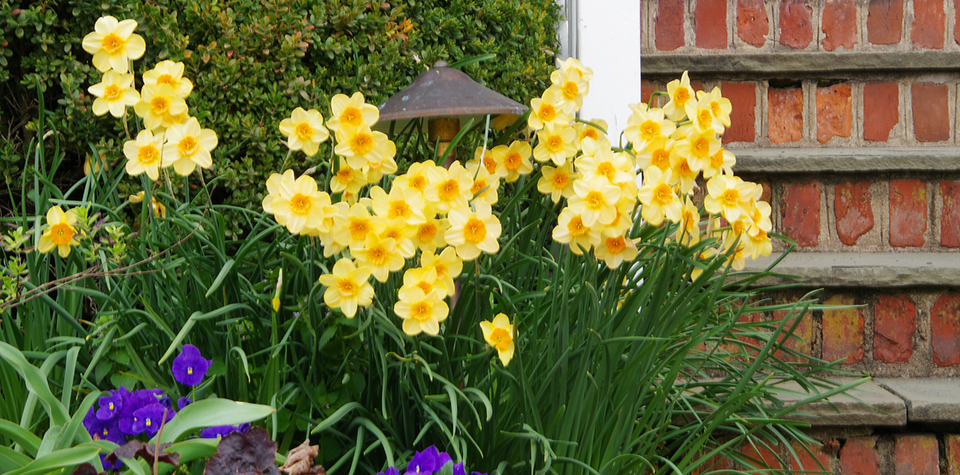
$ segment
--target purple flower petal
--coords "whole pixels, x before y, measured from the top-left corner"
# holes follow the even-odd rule
[[[188,344],[183,346],[181,353],[174,360],[172,366],[172,370],[176,381],[188,386],[195,386],[201,382],[207,371],[212,363],[212,360],[207,360],[202,357],[198,349],[192,345]]]
[[[193,402],[190,398],[186,397],[182,397],[178,399],[177,404],[179,410],[182,410],[187,406]]]
[[[123,405],[123,397],[119,391],[112,391],[99,399],[99,408],[96,414],[97,418],[104,421],[109,420],[119,413]]]

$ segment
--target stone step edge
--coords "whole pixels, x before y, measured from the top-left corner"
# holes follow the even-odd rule
[[[815,173],[824,172],[851,172],[920,171],[927,172],[960,171],[960,147],[872,147],[838,148],[728,148],[736,157],[735,172],[760,173],[773,174],[807,172]]]
[[[799,280],[775,276],[759,279],[755,285],[760,286],[796,283],[806,287],[895,287],[928,286],[956,287],[960,281],[960,252],[904,252],[900,253],[882,252],[791,252],[772,270],[779,274],[800,276]],[[762,271],[771,265],[780,255],[773,255],[755,260],[747,259],[745,271]],[[729,278],[736,279],[735,274]]]
[[[672,79],[686,71],[693,75],[727,75],[741,77],[808,75],[819,77],[832,73],[855,72],[897,72],[901,71],[922,72],[953,70],[960,68],[960,54],[948,51],[906,51],[837,53],[833,52],[728,53],[711,51],[710,54],[696,53],[643,53],[641,59],[641,75],[664,76]]]

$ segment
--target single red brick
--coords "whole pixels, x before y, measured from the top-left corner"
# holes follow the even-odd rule
[[[950,118],[948,104],[948,86],[944,84],[924,83],[915,83],[911,85],[913,118],[916,139],[921,142],[938,142],[948,140],[950,136]]]
[[[877,141],[884,142],[888,140],[890,132],[899,121],[899,85],[894,82],[885,82],[881,83],[868,83],[864,85],[863,97],[864,103],[864,139],[870,141]]]
[[[825,2],[822,17],[822,30],[824,35],[821,45],[827,51],[832,51],[841,45],[848,50],[852,49],[856,43],[857,29],[857,0],[835,0],[831,2]]]
[[[797,242],[801,246],[817,246],[820,227],[820,182],[814,181],[806,183],[785,184],[783,188],[783,196],[781,200],[781,208],[783,216],[782,223],[783,230],[786,235]]]
[[[844,364],[853,364],[861,361],[864,353],[864,320],[861,308],[848,308],[844,309],[823,310],[822,328],[823,338],[823,359],[829,361],[839,360],[845,358]],[[825,305],[854,305],[854,300],[853,296],[836,295],[826,300]]]
[[[651,98],[653,93],[659,90],[658,85],[654,82],[647,80],[641,80],[641,94],[640,101],[643,103],[650,103]],[[659,107],[659,100],[655,100],[655,104],[649,104],[653,107]]]
[[[698,0],[696,4],[695,16],[696,44],[697,48],[710,49],[727,49],[727,0]]]
[[[826,144],[835,136],[850,137],[852,122],[852,101],[850,84],[838,84],[833,86],[817,89],[816,97],[817,119],[817,138],[819,143]]]
[[[725,132],[722,139],[723,143],[736,142],[754,142],[755,136],[756,84],[751,82],[738,83],[734,82],[724,82],[721,86],[722,96],[730,100],[732,108],[730,115],[731,125]]]
[[[843,183],[835,186],[834,207],[838,237],[843,244],[849,246],[856,245],[858,239],[872,229],[874,225],[874,217],[872,207],[872,194],[869,190],[870,182],[864,181],[853,183]]]
[[[812,9],[808,4],[808,0],[780,0],[780,16],[779,20],[780,36],[780,44],[796,49],[802,49],[807,47],[813,39],[812,14]]]
[[[685,42],[684,37],[684,8],[685,2],[682,0],[662,0],[657,2],[657,15],[655,19],[655,41],[657,50],[664,51],[670,51],[678,48],[684,46]]]
[[[769,22],[764,0],[739,0],[737,6],[737,26],[738,36],[746,43],[759,48],[764,45],[769,34]]]
[[[914,17],[911,32],[911,37],[913,44],[916,49],[943,49],[944,43],[944,30],[945,26],[944,15],[944,4],[943,0],[913,0],[913,11]]]
[[[960,475],[960,435],[952,434],[945,435],[946,456],[947,474],[950,475]]]
[[[806,450],[803,444],[796,442],[791,444],[798,458],[791,458],[791,467],[794,472],[820,472],[825,471],[832,474],[831,465],[831,456],[825,453],[821,445],[811,444],[806,445]]]
[[[879,456],[876,449],[876,440],[871,437],[866,437],[862,438],[851,438],[846,440],[840,451],[840,456],[841,474],[846,475],[881,475]]]
[[[934,362],[940,367],[960,364],[960,294],[943,294],[937,300],[931,310],[931,327],[933,354]]]
[[[761,445],[756,448],[749,444],[745,444],[739,451],[753,461],[757,468],[766,468],[778,470],[783,468],[781,463],[775,451],[780,451],[775,445],[772,449]],[[759,473],[769,473],[764,471]]]
[[[803,136],[803,99],[802,90],[797,88],[791,89],[768,88],[768,136],[773,143],[780,144],[799,141]]]
[[[927,226],[927,209],[926,186],[923,181],[912,179],[892,180],[889,183],[890,245],[897,247],[915,247],[922,246],[925,241],[924,236]]]
[[[935,435],[904,435],[896,436],[895,449],[895,475],[939,475],[939,456],[937,439]]]
[[[943,208],[941,216],[941,245],[947,247],[960,247],[960,182],[950,181],[940,181],[940,190],[943,201]]]
[[[872,44],[897,44],[901,42],[902,27],[904,12],[904,0],[871,0],[868,7],[867,28],[868,41]]]
[[[909,361],[913,351],[913,337],[916,327],[916,307],[908,297],[902,295],[896,296],[884,296],[879,297],[878,301],[874,306],[875,324],[874,359],[887,363],[904,362]]]
[[[802,316],[792,315],[786,310],[774,311],[774,319],[779,320],[785,319],[791,317],[784,327],[785,331],[790,329],[799,317],[799,322],[796,322],[796,327],[791,335],[785,335],[777,341],[783,342],[783,347],[809,355],[812,351],[813,329],[812,315],[808,313]],[[776,356],[785,361],[806,363],[806,358],[795,357],[782,351],[777,351]]]

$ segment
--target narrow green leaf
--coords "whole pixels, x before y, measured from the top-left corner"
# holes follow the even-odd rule
[[[41,443],[41,439],[29,431],[10,421],[0,419],[0,434],[4,435],[18,444],[25,450],[28,455],[35,457]]]
[[[38,397],[49,415],[52,425],[64,425],[68,423],[69,417],[67,410],[52,393],[49,388],[46,377],[38,368],[30,364],[19,350],[5,342],[0,342],[0,356],[13,366],[16,371],[23,377],[29,391]]]
[[[80,430],[83,420],[90,409],[97,401],[101,393],[95,390],[86,396],[74,415],[69,424],[66,425],[58,438],[56,445],[56,449],[63,449],[71,446],[78,435],[84,443],[91,440],[89,433],[85,430]]]
[[[0,446],[0,473],[6,473],[17,470],[30,463],[33,460],[23,454],[19,453],[8,447]]]
[[[213,282],[210,287],[205,294],[205,297],[209,297],[219,288],[223,281],[231,271],[235,263],[235,262],[232,258],[226,262]]]
[[[345,417],[349,412],[359,409],[363,409],[362,405],[356,402],[351,402],[344,405],[320,423],[317,427],[313,429],[311,433],[315,434],[323,431],[331,427]]]

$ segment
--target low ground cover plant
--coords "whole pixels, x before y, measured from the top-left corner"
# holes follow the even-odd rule
[[[208,172],[220,153],[235,146],[210,126],[192,98],[207,85],[174,60],[136,68],[146,49],[137,21],[103,16],[81,42],[101,76],[86,88],[95,98],[90,113],[118,120],[116,145],[123,167],[92,156],[89,174],[62,191],[54,178],[65,156],[57,132],[47,129],[41,104],[37,136],[29,148],[36,174],[24,175],[5,240],[0,328],[0,467],[17,474],[79,466],[127,471],[171,470],[129,457],[100,458],[137,434],[183,460],[226,468],[244,443],[245,422],[260,427],[248,443],[282,453],[301,447],[276,463],[310,460],[305,469],[342,473],[466,473],[466,467],[485,473],[707,473],[722,459],[760,466],[739,450],[743,445],[768,446],[811,441],[787,415],[806,403],[846,389],[818,377],[834,366],[791,349],[792,329],[815,303],[811,296],[783,306],[766,301],[755,282],[772,272],[744,272],[744,260],[772,253],[770,207],[760,199],[760,187],[734,175],[735,158],[719,141],[729,123],[730,104],[717,90],[693,92],[686,74],[668,85],[663,109],[637,103],[622,138],[608,138],[603,121],[577,119],[593,72],[575,59],[561,61],[525,116],[488,118],[478,134],[462,133],[455,141],[473,156],[446,161],[424,140],[378,132],[379,112],[362,92],[330,94],[330,100],[292,109],[271,128],[289,150],[277,169],[261,177],[267,193],[254,211],[216,201],[216,190],[225,177]],[[783,404],[770,387],[794,380],[813,395],[792,405]],[[249,233],[242,239],[229,239],[227,212],[241,216]],[[783,319],[741,323],[740,315],[787,310]],[[221,436],[233,449],[219,451],[203,435]],[[121,182],[139,179],[138,193],[121,193]],[[276,471],[257,456],[257,470]]]

